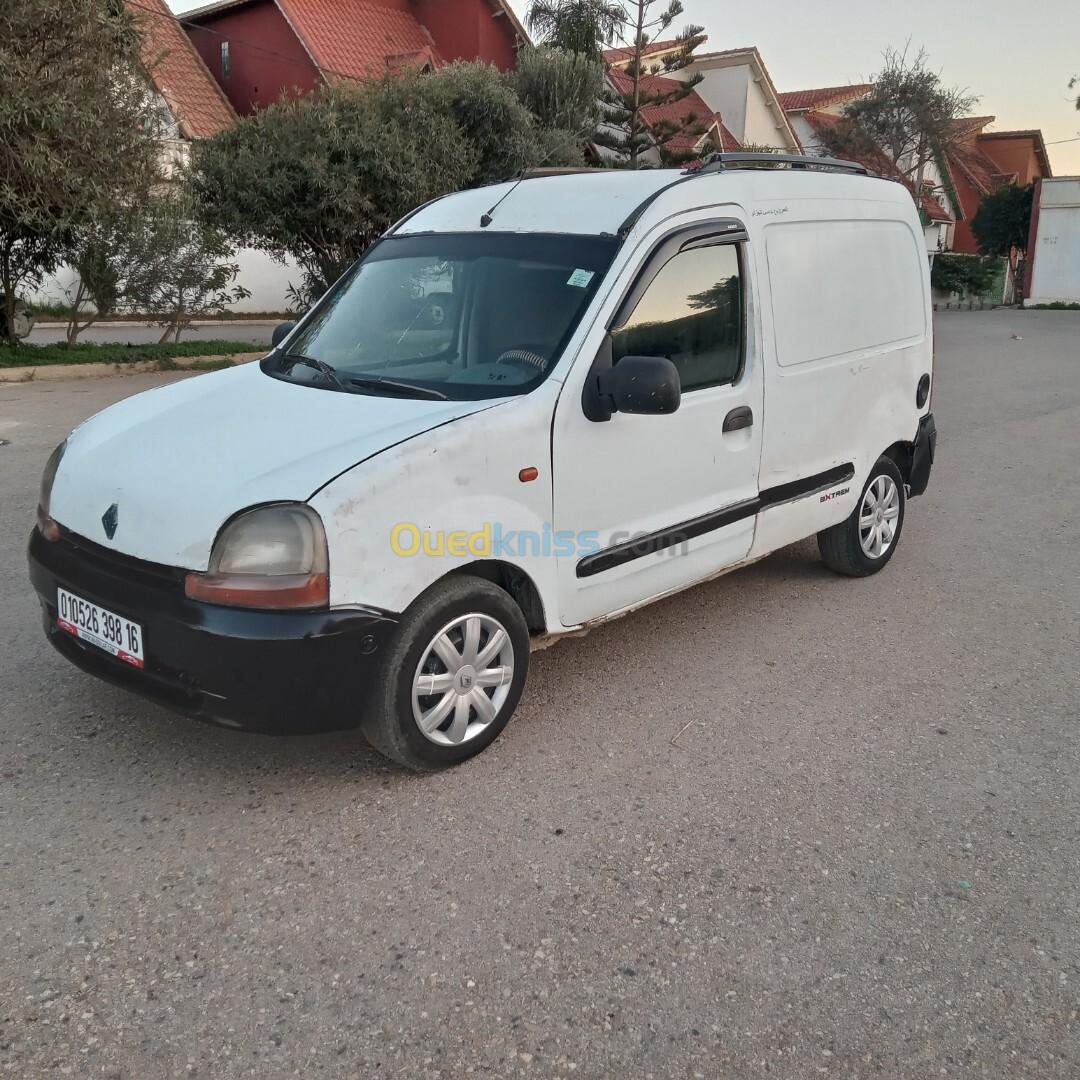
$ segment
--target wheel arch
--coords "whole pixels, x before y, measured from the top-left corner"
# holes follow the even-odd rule
[[[545,633],[547,627],[544,605],[539,590],[530,575],[520,567],[501,560],[489,559],[472,562],[451,571],[442,580],[464,575],[483,578],[500,587],[509,594],[521,610],[531,634]]]
[[[910,484],[912,474],[913,454],[914,444],[909,441],[897,441],[883,451],[882,456],[889,458],[897,467],[905,484]]]

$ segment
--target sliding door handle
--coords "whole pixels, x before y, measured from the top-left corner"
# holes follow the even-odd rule
[[[751,427],[753,423],[753,414],[751,408],[747,406],[742,406],[730,410],[723,421],[722,432],[727,433]]]

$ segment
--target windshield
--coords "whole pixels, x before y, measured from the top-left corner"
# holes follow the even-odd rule
[[[319,305],[308,324],[273,356],[270,370],[311,385],[359,392],[455,399],[482,399],[527,393],[549,374],[613,259],[617,245],[616,238],[565,235],[476,233],[390,237],[377,244]]]

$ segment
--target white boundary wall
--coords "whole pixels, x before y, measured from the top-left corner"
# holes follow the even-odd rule
[[[302,285],[302,273],[290,259],[285,265],[277,263],[266,253],[255,249],[240,249],[234,258],[241,270],[234,284],[241,285],[252,293],[250,297],[230,306],[230,310],[240,313],[283,312],[290,308],[287,292],[290,285]],[[72,268],[65,266],[44,282],[42,288],[26,297],[31,304],[54,303],[60,304],[69,303],[74,294],[77,276]]]

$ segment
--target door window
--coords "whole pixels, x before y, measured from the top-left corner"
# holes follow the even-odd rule
[[[613,362],[629,355],[665,356],[674,363],[679,372],[683,393],[736,381],[741,373],[743,353],[743,303],[738,250],[734,244],[700,247],[678,253],[664,265],[646,289],[626,323],[612,333]]]

